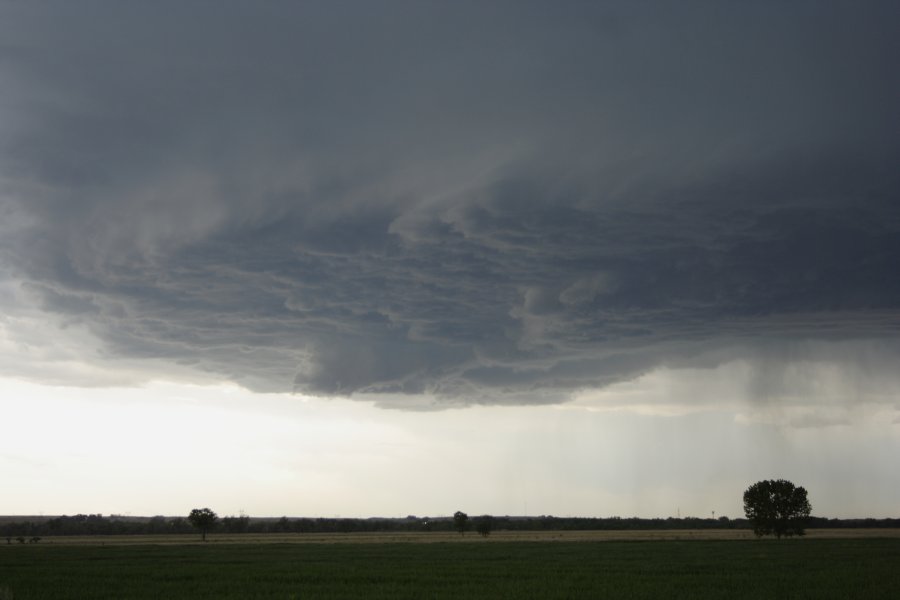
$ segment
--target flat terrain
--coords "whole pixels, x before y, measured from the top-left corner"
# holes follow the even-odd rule
[[[712,529],[682,530],[536,531],[495,531],[486,539],[471,530],[462,536],[454,532],[392,532],[248,534],[209,534],[207,544],[255,544],[316,543],[321,544],[344,543],[372,543],[376,544],[393,543],[462,543],[619,541],[676,540],[756,540],[751,530]],[[199,534],[180,534],[176,535],[60,536],[44,536],[39,544],[66,545],[143,545],[202,544]],[[891,529],[862,528],[858,529],[808,529],[806,539],[889,538],[900,539],[900,528]]]
[[[0,600],[68,599],[231,598],[360,598],[389,599],[512,598],[521,599],[592,598],[894,598],[900,586],[900,537],[819,537],[785,540],[699,539],[699,535],[680,531],[681,539],[653,539],[650,532],[633,532],[631,541],[613,539],[615,532],[589,540],[583,532],[542,532],[538,534],[496,534],[485,540],[469,533],[460,544],[458,535],[439,540],[436,533],[427,542],[402,536],[326,536],[331,543],[288,543],[301,536],[266,536],[267,543],[238,543],[219,536],[209,543],[155,543],[108,544],[49,543],[0,545]],[[569,538],[536,539],[557,534]]]

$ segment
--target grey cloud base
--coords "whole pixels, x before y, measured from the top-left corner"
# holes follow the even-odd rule
[[[250,9],[231,5],[207,28],[196,14],[143,23],[136,7],[110,9],[116,35],[80,14],[65,27],[39,8],[4,9],[23,26],[2,53],[2,75],[17,91],[2,107],[0,265],[10,294],[0,297],[10,315],[27,309],[87,330],[101,342],[100,362],[122,358],[162,360],[231,380],[255,390],[334,395],[428,395],[437,406],[481,402],[506,403],[557,402],[575,391],[632,379],[661,366],[705,366],[741,357],[760,362],[779,348],[807,348],[788,360],[816,359],[828,347],[869,339],[895,357],[900,323],[900,150],[895,103],[899,89],[887,71],[899,43],[885,33],[890,3],[863,14],[826,2],[814,24],[796,7],[774,25],[756,8],[743,17],[688,8],[651,14],[622,5],[585,18],[538,3],[507,21],[488,13],[458,31],[468,15],[440,6],[444,19],[388,3],[372,27],[323,7]],[[332,25],[332,37],[300,34],[316,20]],[[836,62],[826,38],[847,52]],[[121,39],[125,31],[141,36],[144,46]],[[236,44],[234,32],[244,30],[248,44]],[[702,27],[692,18],[702,14],[714,23]]]

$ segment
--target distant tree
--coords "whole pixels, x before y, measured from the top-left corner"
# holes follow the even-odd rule
[[[223,523],[225,530],[229,533],[246,533],[249,527],[250,518],[242,513],[240,516],[228,516],[223,518]]]
[[[168,532],[170,528],[167,519],[162,516],[153,516],[146,524],[144,530],[149,533],[164,533]]]
[[[282,516],[277,522],[272,525],[272,529],[276,532],[289,532],[291,528],[291,522],[286,516]]]
[[[214,528],[218,521],[218,517],[215,512],[208,508],[196,509],[195,507],[188,516],[188,519],[193,526],[201,532],[203,541],[206,541],[206,534]]]
[[[795,535],[801,536],[805,534],[804,528],[812,509],[807,498],[807,491],[802,487],[797,487],[789,481],[782,479],[760,481],[750,486],[743,494],[745,515],[752,525],[756,536],[775,534],[777,538]]]
[[[483,515],[477,519],[476,524],[476,531],[483,537],[489,536],[493,528],[493,517],[489,515]]]
[[[453,520],[455,529],[462,535],[463,535],[468,527],[468,515],[461,511],[456,511],[453,516]]]
[[[183,517],[176,517],[169,520],[168,525],[170,531],[174,533],[186,533],[191,531],[192,523],[187,519]]]

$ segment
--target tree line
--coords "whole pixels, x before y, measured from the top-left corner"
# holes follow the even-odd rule
[[[241,515],[220,517],[213,532],[234,534],[299,533],[411,532],[422,531],[448,532],[459,531],[453,516],[439,517],[373,518],[254,518]],[[0,538],[10,538],[44,536],[89,535],[192,534],[197,530],[186,517],[142,517],[103,516],[99,514],[80,514],[40,519],[18,519],[6,517],[0,525]],[[558,517],[549,515],[529,517],[491,516],[491,526],[494,531],[592,530],[721,529],[754,529],[749,520],[744,518],[682,518]],[[893,518],[875,519],[833,519],[809,517],[805,526],[812,528],[900,528],[900,519]],[[476,528],[481,517],[475,517]]]
[[[99,514],[56,517],[37,522],[8,520],[0,525],[0,535],[5,536],[8,544],[14,539],[23,544],[29,535],[32,542],[40,541],[40,535],[183,534],[195,529],[200,531],[204,542],[208,533],[219,530],[229,533],[341,533],[366,532],[456,531],[464,536],[470,525],[469,517],[464,511],[457,511],[450,517],[433,518],[410,515],[402,519],[379,518],[359,519],[290,519],[285,516],[278,519],[252,519],[245,515],[220,517],[209,507],[192,509],[187,517],[118,518],[114,516],[106,518]],[[900,519],[824,519],[811,516],[811,507],[806,489],[784,479],[758,481],[748,487],[743,494],[745,519],[731,519],[725,516],[709,518],[650,519],[610,517],[606,518],[555,517],[551,516],[520,517],[483,515],[474,519],[476,532],[486,537],[495,529],[511,531],[572,530],[733,529],[752,529],[757,536],[773,535],[777,537],[804,536],[806,528],[877,527],[900,527]]]

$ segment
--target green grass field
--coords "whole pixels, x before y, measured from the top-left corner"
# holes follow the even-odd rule
[[[795,539],[791,540],[550,542],[511,543],[502,541],[485,543],[317,544],[76,545],[33,544],[0,547],[0,600],[63,599],[288,598],[519,598],[895,598],[900,585],[900,539]]]

